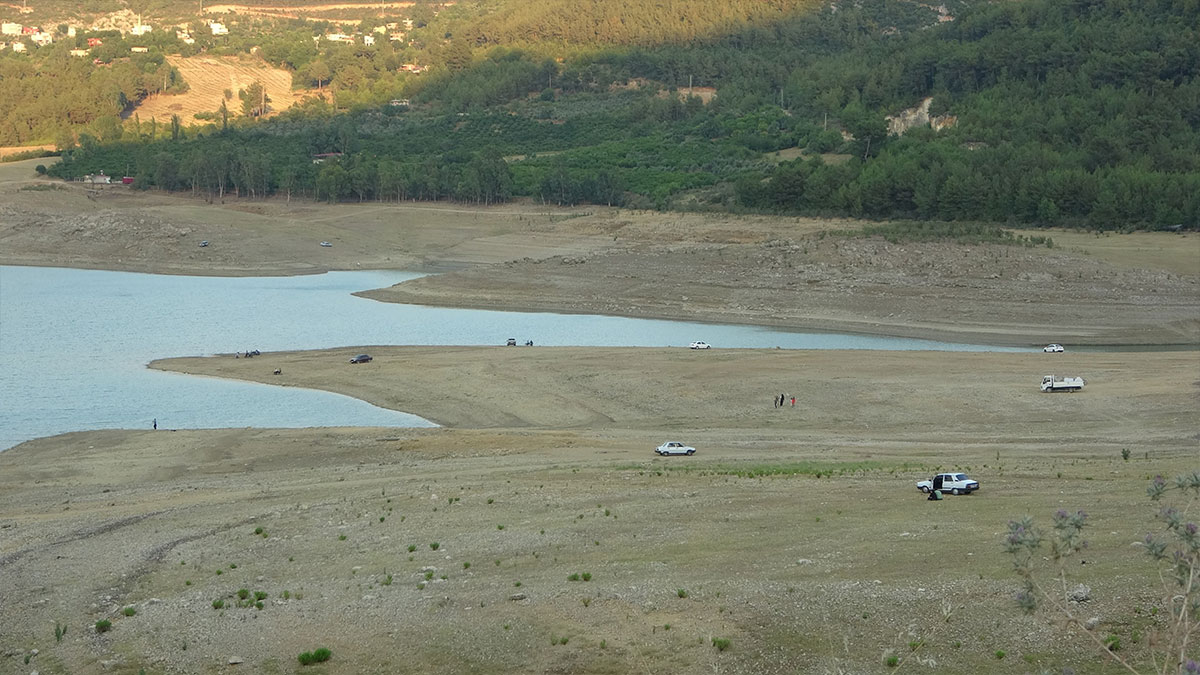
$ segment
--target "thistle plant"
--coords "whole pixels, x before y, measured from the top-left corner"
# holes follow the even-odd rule
[[[1200,675],[1200,664],[1188,658],[1189,647],[1200,635],[1200,533],[1193,513],[1190,521],[1188,513],[1200,498],[1200,472],[1192,472],[1169,482],[1161,476],[1156,476],[1147,489],[1148,498],[1157,503],[1176,495],[1181,503],[1161,506],[1155,518],[1163,527],[1158,533],[1147,534],[1141,544],[1153,563],[1161,595],[1161,605],[1167,616],[1160,638],[1149,645],[1150,673]],[[1009,522],[1004,551],[1013,557],[1014,570],[1022,581],[1022,590],[1016,594],[1016,602],[1027,614],[1043,610],[1059,616],[1085,636],[1095,647],[1133,674],[1145,672],[1128,658],[1117,653],[1120,642],[1111,635],[1106,637],[1093,630],[1073,611],[1066,562],[1069,558],[1088,547],[1083,535],[1088,516],[1082,511],[1059,510],[1053,517],[1053,532],[1044,534],[1029,517]],[[1048,579],[1043,578],[1038,564],[1044,558],[1055,568]],[[1049,555],[1043,555],[1043,545],[1049,549]]]

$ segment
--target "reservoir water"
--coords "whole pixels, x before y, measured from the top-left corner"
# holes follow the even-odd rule
[[[0,266],[0,450],[34,438],[72,431],[111,428],[149,428],[155,419],[162,428],[373,426],[433,426],[428,421],[337,394],[152,371],[144,367],[152,359],[254,350],[273,351],[360,345],[499,345],[509,336],[539,345],[618,346],[683,346],[702,339],[717,348],[862,349],[1021,351],[1016,349],[893,338],[781,331],[754,327],[621,318],[605,316],[463,310],[383,303],[351,296],[352,292],[391,285],[420,275],[397,272],[341,272],[299,277],[234,278],[173,276],[76,269]]]

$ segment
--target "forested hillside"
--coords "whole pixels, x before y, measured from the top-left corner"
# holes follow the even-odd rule
[[[139,187],[257,195],[279,193],[327,200],[448,199],[488,202],[520,196],[557,203],[587,202],[661,208],[743,209],[892,218],[999,221],[1104,228],[1200,225],[1200,4],[1193,0],[1100,0],[949,3],[947,13],[913,3],[866,0],[805,10],[806,3],[660,3],[623,21],[600,21],[622,1],[511,3],[466,2],[429,20],[438,43],[419,46],[439,62],[428,74],[400,80],[393,75],[396,61],[407,56],[350,49],[302,52],[291,68],[335,94],[338,106],[318,102],[263,124],[240,121],[108,144],[86,135],[53,171],[62,177],[131,165]],[[889,135],[885,117],[932,97],[932,112],[952,119],[939,132],[923,126],[901,136]],[[639,26],[666,11],[681,27],[650,38]],[[688,83],[717,89],[711,103],[687,94]],[[266,58],[287,62],[288,50],[264,45]],[[412,106],[377,105],[387,96],[403,95]],[[312,156],[342,153],[315,165]],[[723,7],[693,16],[694,7]]]

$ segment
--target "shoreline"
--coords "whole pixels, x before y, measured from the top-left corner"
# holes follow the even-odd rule
[[[767,328],[795,333],[836,334],[942,342],[987,347],[1035,348],[1045,344],[1033,331],[1001,330],[1003,324],[970,328],[917,326],[907,323],[821,318],[790,320],[746,313],[733,320],[726,311],[706,311],[670,310],[660,307],[638,308],[623,312],[606,311],[601,307],[576,308],[553,300],[538,303],[515,298],[509,301],[489,302],[465,298],[453,303],[437,296],[408,294],[399,286],[355,291],[352,295],[376,301],[454,309],[574,315],[592,315],[625,318]],[[428,277],[454,273],[454,269],[447,265],[429,264],[407,268],[379,267],[285,269],[279,268],[232,268],[192,267],[177,265],[149,265],[90,261],[63,261],[59,264],[37,260],[16,260],[0,256],[0,265],[7,266],[92,270],[124,273],[226,278],[279,277],[317,275],[335,272],[354,272],[371,271],[424,274]],[[1159,342],[1134,340],[1126,336],[1116,336],[1112,342],[1078,336],[1069,343],[1090,349],[1119,351],[1125,348],[1188,350],[1200,348],[1200,341]]]

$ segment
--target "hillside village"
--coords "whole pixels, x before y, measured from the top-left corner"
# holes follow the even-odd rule
[[[26,53],[58,43],[71,43],[70,55],[76,57],[91,56],[94,48],[104,45],[106,39],[121,39],[137,43],[136,38],[144,38],[141,44],[129,44],[128,53],[147,53],[154,47],[170,47],[172,41],[150,38],[162,34],[174,33],[176,45],[193,46],[199,44],[196,35],[200,36],[199,52],[205,52],[208,47],[221,45],[214,40],[230,35],[230,27],[239,28],[238,21],[223,22],[214,19],[192,22],[154,24],[127,10],[101,16],[86,26],[67,23],[51,28],[41,25],[28,25],[5,16],[0,24],[0,51],[11,49],[15,53]],[[409,18],[399,21],[385,22],[375,26],[334,24],[330,30],[311,38],[318,49],[323,43],[337,43],[370,47],[385,42],[409,45],[408,33],[413,27],[414,19]],[[418,74],[427,70],[428,66],[406,62],[399,70],[409,73]],[[99,57],[94,62],[99,65],[108,61]],[[254,27],[247,21],[245,30],[254,31]]]

